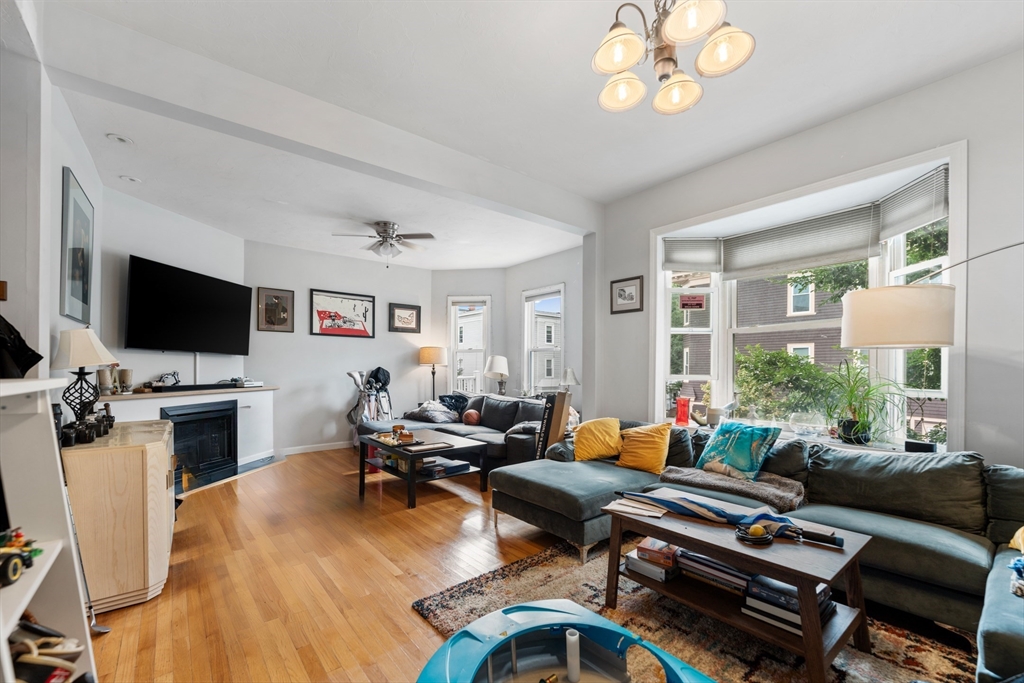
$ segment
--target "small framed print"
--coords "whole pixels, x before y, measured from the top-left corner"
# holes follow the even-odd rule
[[[310,334],[329,336],[375,338],[375,296],[323,290],[310,289]]]
[[[257,327],[258,331],[294,332],[294,291],[278,289],[259,287],[257,291]]]
[[[613,281],[610,283],[611,295],[610,310],[611,314],[643,311],[643,275]]]
[[[412,333],[421,333],[421,307],[417,305],[408,305],[391,303],[389,306],[389,332]]]
[[[94,208],[69,167],[63,167],[63,197],[60,288],[60,314],[64,316],[88,325],[91,319],[92,262],[94,222]]]

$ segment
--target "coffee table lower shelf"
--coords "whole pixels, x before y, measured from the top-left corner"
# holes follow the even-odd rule
[[[624,563],[619,564],[620,575],[696,610],[796,654],[805,656],[804,638],[740,612],[745,603],[743,597],[698,581],[680,577],[668,582],[660,582],[626,568]],[[825,661],[830,663],[848,641],[857,626],[859,610],[837,602],[835,614],[822,626]]]

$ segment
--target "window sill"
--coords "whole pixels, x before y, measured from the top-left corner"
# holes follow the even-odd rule
[[[905,451],[899,444],[879,441],[874,441],[867,445],[848,444],[838,439],[823,435],[799,435],[783,426],[777,441],[782,442],[800,438],[810,444],[820,444],[843,450],[889,453]],[[691,432],[702,431],[709,434],[714,432],[714,428],[688,425],[687,427]],[[938,453],[946,452],[946,444],[936,444]],[[770,424],[761,424],[757,426],[770,426]],[[744,420],[733,420],[741,422],[748,423]]]

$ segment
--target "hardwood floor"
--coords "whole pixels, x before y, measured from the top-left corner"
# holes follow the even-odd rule
[[[503,514],[496,535],[491,520],[490,493],[480,493],[474,474],[419,486],[416,509],[405,508],[405,482],[385,474],[368,475],[365,502],[358,501],[357,452],[348,449],[293,455],[283,463],[192,494],[178,510],[168,583],[160,596],[146,603],[100,615],[99,621],[114,630],[93,640],[101,683],[116,681],[414,681],[424,663],[444,640],[410,606],[414,600],[539,551],[558,539]]]

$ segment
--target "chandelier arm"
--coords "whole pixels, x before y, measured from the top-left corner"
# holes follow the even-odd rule
[[[633,7],[640,14],[644,28],[644,36],[647,40],[649,31],[644,12],[639,6],[630,2],[621,4],[616,11],[615,19],[618,23],[620,10],[626,7]]]

